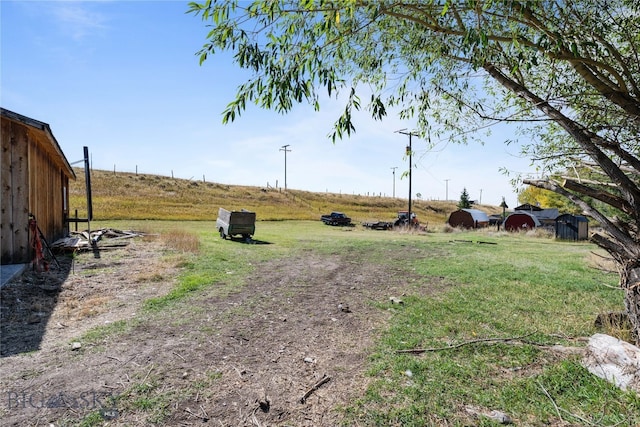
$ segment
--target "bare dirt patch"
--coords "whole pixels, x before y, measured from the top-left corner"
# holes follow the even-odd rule
[[[161,242],[137,240],[126,247],[102,252],[97,259],[90,253],[81,254],[74,262],[74,269],[64,277],[27,275],[2,289],[2,361],[0,382],[3,392],[0,412],[4,425],[71,425],[82,419],[113,425],[147,425],[153,423],[169,425],[255,425],[334,426],[342,420],[341,408],[363,393],[368,382],[365,372],[375,337],[394,308],[384,309],[391,296],[401,296],[406,289],[424,280],[402,270],[365,262],[358,253],[324,256],[311,252],[258,265],[241,290],[221,296],[217,284],[161,312],[136,314],[145,299],[166,293],[174,284],[178,269],[164,257]],[[120,333],[84,342],[79,337],[94,326],[109,324],[121,319],[132,319]],[[18,337],[35,324],[42,331],[40,345],[25,354]],[[28,323],[40,293],[56,292],[55,299],[49,299],[48,315],[36,315],[40,322]],[[71,342],[80,342],[81,347],[73,351]],[[435,288],[418,288],[431,293]]]
[[[176,264],[162,257],[163,251],[167,249],[161,241],[153,237],[144,237],[125,242],[101,242],[97,250],[80,253],[74,257],[69,254],[56,256],[59,267],[51,261],[49,271],[40,273],[28,268],[20,277],[5,285],[1,290],[2,302],[1,318],[2,344],[0,351],[2,357],[38,350],[44,350],[77,336],[96,326],[132,317],[146,298],[166,293],[173,285],[177,271]]]

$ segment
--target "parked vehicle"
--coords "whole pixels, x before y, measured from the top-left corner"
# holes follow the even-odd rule
[[[321,219],[325,224],[335,226],[340,226],[351,225],[351,218],[341,212],[333,212],[330,214],[321,216]]]
[[[417,227],[419,226],[419,222],[414,212],[411,213],[411,217],[410,219],[408,211],[398,211],[397,218],[394,223],[394,226],[412,226]]]
[[[399,211],[395,220],[391,221],[374,221],[362,222],[362,225],[367,228],[378,230],[387,230],[396,227],[406,226],[410,225],[414,227],[419,227],[420,225],[416,216],[412,211],[411,216],[411,220],[409,220],[409,216],[408,211]]]
[[[242,235],[243,238],[250,239],[255,232],[255,225],[256,213],[243,209],[240,211],[230,211],[221,207],[219,210],[216,222],[216,227],[222,239],[224,239],[237,235]]]
[[[393,227],[393,222],[387,221],[364,221],[366,222],[362,222],[363,227],[372,229],[377,230],[385,230],[392,229]]]

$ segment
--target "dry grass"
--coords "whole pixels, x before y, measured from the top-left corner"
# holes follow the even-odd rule
[[[112,296],[98,296],[80,300],[76,298],[68,298],[62,301],[60,312],[61,312],[62,317],[69,319],[76,319],[78,320],[94,316],[104,312],[112,299]]]
[[[545,227],[536,227],[535,229],[529,230],[523,230],[519,232],[522,233],[529,237],[546,238],[553,238],[555,235],[555,231],[553,228]]]
[[[162,234],[161,238],[165,244],[175,250],[185,252],[198,253],[200,248],[200,242],[198,236],[192,233],[182,230],[171,230]]]
[[[398,210],[407,210],[407,200],[398,198],[330,193],[318,193],[296,190],[281,191],[281,189],[228,185],[160,176],[95,170],[91,172],[94,220],[125,219],[129,220],[144,219],[175,220],[215,220],[219,207],[235,210],[245,208],[256,212],[258,220],[316,220],[323,214],[333,211],[344,211],[356,222],[375,220],[392,221]],[[437,227],[445,223],[450,213],[457,209],[455,202],[415,200],[412,206],[422,224],[428,224],[429,228]],[[86,217],[86,204],[84,180],[80,178],[70,186],[70,200],[71,216],[77,209],[79,217]],[[484,205],[478,207],[489,214],[502,212],[500,207]],[[77,168],[76,175],[83,178],[84,171]]]
[[[595,325],[601,332],[627,342],[633,343],[632,328],[631,322],[629,320],[626,313],[618,312],[599,313],[595,322]]]
[[[633,342],[631,325],[625,313],[607,312],[600,312],[595,321],[595,326],[602,332],[609,335],[628,342]],[[587,262],[590,267],[612,275],[618,275],[617,265],[614,259],[609,256],[599,248],[596,252],[591,252],[587,258]],[[619,292],[623,292],[621,287]],[[602,286],[611,286],[607,285]]]
[[[137,275],[134,279],[135,284],[136,283],[153,282],[161,282],[166,279],[165,278],[162,274],[153,272],[147,272],[149,273],[145,273]]]
[[[590,253],[587,260],[589,265],[594,268],[603,271],[614,274],[618,274],[617,265],[614,259],[608,255],[602,250],[598,250]]]

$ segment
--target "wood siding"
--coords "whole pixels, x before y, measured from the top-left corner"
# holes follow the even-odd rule
[[[57,145],[47,126],[42,129],[2,116],[2,224],[1,263],[5,264],[30,262],[32,258],[29,235],[29,213],[35,215],[39,228],[49,243],[68,234],[68,205],[64,201],[68,201],[69,179],[75,177],[69,173],[69,168],[65,158],[60,156]]]
[[[1,244],[1,264],[28,262],[30,258],[28,223],[28,213],[29,189],[27,176],[28,166],[28,139],[26,126],[17,125],[10,121],[2,118],[2,202],[0,232],[2,237]]]

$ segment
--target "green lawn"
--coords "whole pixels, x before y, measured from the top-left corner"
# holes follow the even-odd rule
[[[378,338],[369,363],[370,384],[365,394],[343,410],[349,425],[411,426],[440,425],[497,425],[487,417],[474,418],[473,412],[503,411],[523,426],[564,425],[640,426],[640,397],[623,392],[588,373],[581,365],[579,357],[553,352],[549,346],[583,347],[588,337],[595,332],[593,321],[598,313],[623,310],[622,293],[616,289],[617,275],[593,268],[591,262],[598,249],[590,243],[558,242],[549,238],[491,232],[407,233],[323,226],[319,221],[298,221],[258,222],[254,245],[236,244],[219,239],[213,222],[118,221],[92,224],[93,228],[106,226],[160,233],[176,230],[196,236],[200,243],[199,252],[184,254],[185,269],[176,288],[168,296],[148,301],[146,307],[150,311],[173,304],[206,287],[225,282],[217,291],[223,293],[244,285],[243,279],[259,261],[292,256],[301,251],[356,254],[362,261],[372,262],[413,273],[403,305],[395,305],[390,322]],[[428,349],[420,354],[397,353],[404,349]],[[438,287],[438,293],[424,293],[434,282]],[[379,310],[389,310],[389,306],[380,304]]]

